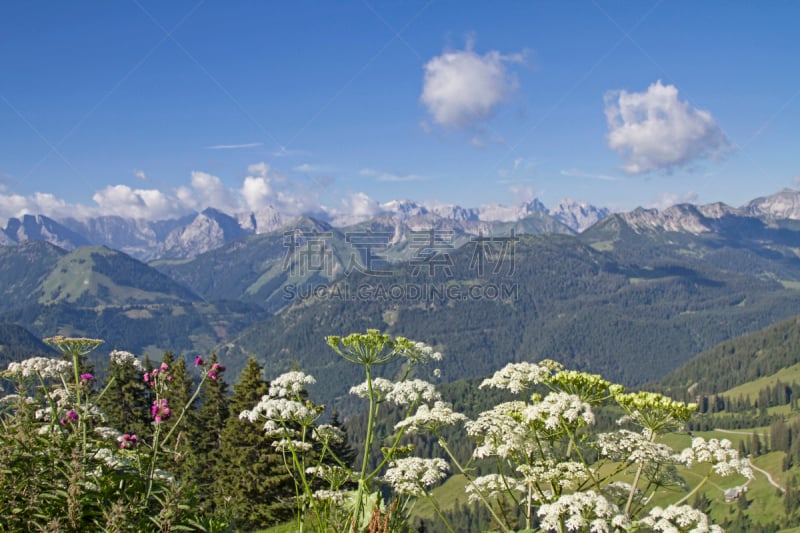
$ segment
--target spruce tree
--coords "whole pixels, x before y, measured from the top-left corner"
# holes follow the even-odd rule
[[[220,365],[216,354],[212,354],[210,361],[206,362],[208,376],[198,396],[199,409],[191,425],[191,439],[193,447],[192,460],[192,477],[196,481],[198,489],[198,495],[205,511],[210,511],[213,506],[213,489],[214,475],[218,468],[216,464],[219,460],[222,430],[229,416],[229,408],[228,387],[223,377],[224,367]]]
[[[184,483],[190,486],[194,484],[194,466],[196,462],[191,458],[194,451],[192,440],[193,433],[192,429],[196,414],[194,405],[187,405],[193,393],[193,385],[192,380],[187,371],[185,360],[181,357],[175,360],[172,353],[168,351],[164,353],[162,364],[166,365],[170,380],[165,395],[168,405],[172,411],[172,418],[165,422],[165,431],[169,432],[173,425],[180,424],[174,431],[170,439],[162,444],[171,454],[165,456],[169,461],[161,466],[166,470],[174,474]],[[179,415],[184,406],[187,406],[187,412],[179,422]]]
[[[215,503],[218,510],[224,509],[232,521],[234,527],[249,530],[267,526],[286,520],[291,516],[292,507],[286,503],[293,494],[293,483],[284,465],[282,456],[272,448],[273,440],[265,435],[261,424],[253,424],[246,420],[239,419],[238,414],[244,410],[252,409],[268,391],[269,385],[263,378],[263,367],[251,356],[233,388],[234,392],[230,400],[230,416],[227,420],[221,434],[221,446],[219,460],[216,464],[214,485]]]
[[[150,393],[143,379],[143,373],[134,366],[133,355],[126,352],[118,352],[129,355],[113,358],[109,366],[104,382],[101,387],[101,391],[108,385],[107,389],[98,401],[98,405],[108,418],[107,425],[125,434],[136,434],[140,441],[147,438],[152,431],[148,398]]]

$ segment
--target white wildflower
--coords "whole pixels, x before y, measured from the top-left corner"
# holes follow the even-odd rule
[[[607,457],[615,461],[634,463],[651,463],[664,464],[673,462],[674,451],[667,445],[653,442],[644,434],[627,430],[618,430],[620,431],[598,434],[596,444],[601,456]]]
[[[709,517],[702,512],[687,505],[676,506],[672,504],[666,508],[656,507],[650,511],[648,516],[639,521],[637,525],[644,525],[656,532],[669,533],[687,531],[702,533],[708,532],[713,533],[724,533],[724,530],[718,526],[710,523]]]
[[[130,466],[131,465],[130,461],[118,455],[109,449],[107,448],[101,448],[95,453],[94,458],[99,461],[104,463],[108,467],[114,469],[118,469]]]
[[[740,474],[748,478],[753,478],[753,474],[748,461],[739,459],[738,451],[732,448],[731,442],[727,439],[711,439],[707,441],[701,437],[697,437],[692,440],[692,447],[684,449],[676,459],[687,466],[697,463],[710,463],[715,473],[724,477],[736,473]]]
[[[441,361],[442,355],[440,352],[436,351],[430,346],[421,342],[413,342],[413,348],[406,349],[403,353],[404,356],[415,362],[427,363],[429,361]]]
[[[306,468],[305,472],[306,474],[326,481],[330,487],[335,488],[340,487],[351,479],[351,475],[350,471],[337,465],[320,465],[318,466]]]
[[[594,414],[589,403],[581,400],[577,395],[560,392],[551,392],[542,401],[527,407],[524,411],[524,416],[527,421],[536,425],[543,425],[546,430],[553,431],[561,429],[563,421],[572,426],[578,426],[586,424],[593,424],[595,419]]]
[[[141,372],[145,371],[144,367],[137,357],[133,354],[129,352],[120,350],[113,350],[109,355],[111,363],[118,366],[123,366],[130,364],[136,371]]]
[[[303,452],[310,451],[312,447],[311,443],[301,441],[286,439],[282,439],[276,441],[272,443],[272,447],[281,452],[289,452],[293,449],[297,452]]]
[[[604,497],[593,491],[585,491],[560,496],[555,502],[542,505],[537,513],[541,520],[540,527],[546,531],[561,531],[562,519],[568,531],[589,531],[595,533],[604,533],[628,529],[629,522],[616,505],[610,502]]]
[[[521,401],[500,403],[488,411],[482,412],[475,421],[468,421],[465,425],[467,434],[474,438],[478,445],[473,452],[473,456],[477,459],[494,456],[505,458],[515,456],[520,457],[522,461],[537,451],[535,430],[523,420],[522,414],[528,405]]]
[[[344,505],[349,495],[346,491],[321,490],[317,490],[312,493],[313,498],[321,502],[328,502],[336,507],[340,507]]]
[[[321,442],[334,443],[339,443],[344,441],[345,435],[343,431],[338,427],[328,424],[324,424],[315,427],[314,432],[317,440]]]
[[[405,406],[420,401],[424,401],[428,402],[441,399],[440,395],[435,389],[435,385],[419,379],[414,380],[404,381],[396,383],[390,392],[386,394],[386,400],[399,406]]]
[[[495,373],[491,378],[486,379],[481,383],[480,388],[489,387],[508,390],[515,394],[521,393],[532,385],[546,382],[551,375],[551,371],[547,368],[528,362],[522,362],[520,363],[511,363]]]
[[[395,383],[387,379],[378,377],[371,380],[373,396],[376,397],[378,401],[383,401],[390,392],[394,391]],[[366,381],[358,385],[351,387],[349,393],[362,398],[369,398],[369,385]]]
[[[273,398],[269,396],[264,396],[258,404],[251,410],[247,410],[240,413],[240,418],[249,420],[254,422],[262,417],[269,420],[274,420],[280,422],[296,422],[305,426],[311,425],[322,414],[322,408],[313,405],[309,403],[303,403],[285,398]]]
[[[515,478],[509,478],[496,474],[488,474],[475,479],[472,484],[468,484],[465,489],[468,497],[468,502],[475,503],[481,501],[481,495],[487,499],[493,499],[508,493],[517,493],[521,495],[527,493],[527,487],[522,481]]]
[[[566,489],[575,489],[589,478],[589,473],[584,465],[578,462],[572,461],[556,462],[552,459],[547,459],[528,464],[518,466],[516,470],[523,476],[523,479],[526,484],[547,484],[554,483]]]
[[[423,495],[425,490],[446,477],[448,469],[448,465],[446,461],[440,458],[426,459],[414,457],[408,457],[391,462],[384,478],[398,494],[407,494],[417,496]]]
[[[13,362],[9,364],[7,372],[11,374],[20,375],[24,378],[39,376],[44,379],[62,377],[68,375],[72,368],[72,362],[43,357],[35,357],[19,362]]]
[[[419,406],[415,414],[397,423],[394,427],[396,430],[405,428],[407,433],[426,432],[436,432],[441,428],[459,423],[468,419],[465,415],[453,411],[451,404],[441,401],[436,401],[433,407],[423,404]]]
[[[309,385],[316,383],[316,380],[311,376],[299,371],[292,371],[283,374],[277,377],[270,382],[269,395],[273,397],[279,397],[283,398],[291,396],[297,396]]]

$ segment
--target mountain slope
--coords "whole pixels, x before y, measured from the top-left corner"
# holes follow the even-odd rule
[[[660,385],[682,391],[697,382],[697,394],[717,394],[737,386],[777,372],[800,362],[800,314],[753,333],[726,341],[700,354],[659,381]]]
[[[0,311],[6,310],[25,305],[36,303],[43,293],[41,285],[45,278],[50,274],[57,263],[67,252],[44,241],[29,241],[17,245],[0,247]]]
[[[341,363],[324,345],[323,336],[376,328],[433,344],[448,357],[441,363],[444,380],[487,375],[511,361],[553,358],[571,367],[598,372],[613,380],[632,385],[656,379],[695,355],[730,337],[752,331],[793,314],[800,305],[800,291],[788,290],[777,282],[719,270],[702,264],[665,264],[645,267],[623,263],[610,254],[595,250],[575,237],[556,235],[521,236],[514,253],[513,270],[508,263],[498,270],[489,264],[481,276],[474,270],[478,243],[471,243],[453,252],[451,275],[438,268],[432,277],[425,271],[414,274],[413,264],[401,264],[390,278],[354,275],[311,294],[275,316],[232,338],[219,348],[234,369],[248,354],[256,354],[273,374],[296,365],[312,372],[323,372],[327,378],[317,386],[328,401],[345,392],[341,386],[355,370]]]
[[[206,352],[227,337],[269,316],[260,306],[238,302],[206,302],[189,290],[156,270],[122,253],[102,247],[83,247],[67,253],[43,242],[33,242],[0,249],[0,266],[17,273],[4,287],[7,293],[17,295],[0,313],[0,322],[14,323],[25,327],[39,338],[55,335],[98,337],[106,341],[101,351],[119,348],[158,355],[165,350],[180,352]]]
[[[122,253],[103,247],[82,247],[60,258],[50,273],[42,282],[41,286],[43,293],[39,300],[39,304],[72,303],[85,307],[92,307],[108,305],[131,305],[147,303],[158,303],[166,300],[190,302],[200,301],[199,297],[156,270]]]

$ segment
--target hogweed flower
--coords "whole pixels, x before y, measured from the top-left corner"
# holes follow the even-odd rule
[[[18,362],[13,362],[8,365],[7,374],[18,375],[24,378],[36,377],[37,375],[44,379],[57,378],[67,376],[72,370],[72,362],[43,357],[34,357]]]
[[[654,442],[645,434],[622,429],[615,432],[598,434],[595,445],[601,456],[610,458],[611,460],[632,463],[663,464],[675,462],[673,449],[667,445]]]
[[[697,408],[697,404],[688,404],[677,401],[657,393],[647,392],[635,392],[637,393],[619,394],[614,395],[615,401],[625,410],[632,421],[641,427],[653,432],[657,432],[682,428]]]
[[[448,469],[448,463],[442,458],[425,459],[414,457],[393,460],[389,465],[384,478],[392,487],[397,494],[406,494],[414,496],[422,496],[427,489],[446,477]]]
[[[587,491],[563,495],[554,502],[542,505],[537,513],[541,520],[540,527],[546,531],[562,531],[562,522],[568,531],[588,531],[602,533],[629,529],[630,521],[625,515],[621,513],[619,508],[601,495],[593,491]]]
[[[580,486],[584,481],[588,480],[590,476],[586,466],[583,463],[572,461],[557,462],[552,459],[545,459],[529,464],[520,465],[516,469],[523,477],[525,484],[554,484],[559,486],[564,489],[574,489]]]
[[[495,499],[505,494],[514,493],[521,495],[525,494],[528,490],[527,486],[521,480],[514,478],[501,476],[500,474],[489,474],[483,476],[477,477],[472,483],[467,485],[465,488],[469,503],[474,503],[481,502],[483,498],[490,499]]]
[[[542,426],[549,431],[557,431],[562,427],[562,423],[576,427],[593,424],[596,419],[589,403],[583,400],[577,395],[564,392],[554,392],[547,395],[542,401],[526,407],[523,412],[523,416],[528,422],[538,426]]]
[[[394,426],[395,430],[404,429],[410,434],[421,432],[426,432],[437,433],[441,428],[459,423],[468,420],[465,415],[453,411],[451,404],[441,401],[436,401],[433,408],[426,404],[421,404],[418,408],[415,414],[403,419]]]
[[[144,372],[144,368],[142,364],[136,356],[130,352],[119,350],[113,350],[109,355],[110,361],[113,365],[122,366],[129,364],[138,372]]]
[[[307,385],[312,385],[316,383],[316,379],[312,376],[300,371],[292,371],[279,375],[270,382],[269,392],[269,396],[283,398],[300,395],[305,389]]]
[[[82,356],[87,354],[94,350],[104,342],[102,339],[82,338],[77,338],[58,336],[46,338],[43,341],[50,346],[64,355],[71,357]]]
[[[690,531],[716,533],[724,533],[723,529],[717,525],[710,523],[709,517],[702,512],[687,505],[675,506],[677,505],[671,505],[666,508],[656,507],[649,512],[648,516],[639,521],[638,524],[646,526],[655,532],[670,533],[680,531]]]
[[[523,414],[527,406],[526,402],[518,401],[500,403],[488,411],[481,412],[476,420],[466,422],[465,426],[468,435],[474,438],[477,444],[472,456],[477,459],[495,456],[505,459],[513,456],[528,457],[536,451],[536,431],[528,424],[524,423]]]
[[[621,394],[625,391],[621,385],[614,384],[604,379],[599,375],[586,373],[573,370],[563,370],[554,374],[550,380],[550,384],[554,389],[578,396],[583,401],[596,405],[610,396]]]
[[[494,373],[492,377],[483,380],[479,388],[484,388],[489,387],[508,390],[515,394],[519,394],[528,389],[533,385],[539,384],[548,381],[552,373],[548,368],[533,363],[525,362],[519,363],[510,363],[500,370]]]
[[[727,439],[711,439],[707,441],[701,437],[697,437],[692,440],[691,447],[684,449],[676,459],[688,467],[695,463],[710,463],[714,472],[723,477],[737,473],[748,478],[753,478],[753,474],[748,461],[739,459],[738,451],[732,448],[732,443]]]

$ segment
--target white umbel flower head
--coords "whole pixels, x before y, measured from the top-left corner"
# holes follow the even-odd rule
[[[551,392],[542,401],[527,407],[524,412],[524,416],[530,423],[543,425],[546,430],[553,431],[560,429],[563,422],[572,427],[593,424],[595,420],[594,414],[589,403],[581,400],[579,396],[562,392]]]
[[[35,357],[19,362],[11,362],[6,370],[10,374],[20,375],[24,378],[29,378],[39,376],[45,379],[52,378],[57,378],[68,375],[72,368],[72,362],[43,357]]]
[[[691,447],[683,450],[678,457],[679,461],[687,466],[703,462],[712,464],[714,472],[723,477],[738,473],[748,478],[753,478],[753,474],[748,461],[739,459],[738,451],[732,448],[732,443],[727,439],[711,439],[707,441],[701,437],[694,437]]]
[[[299,395],[308,385],[316,384],[316,380],[312,376],[299,371],[292,371],[283,374],[277,377],[270,382],[269,395],[273,397],[280,397],[282,398]]]
[[[514,394],[518,394],[526,390],[532,385],[546,382],[552,373],[548,368],[527,362],[511,363],[498,371],[490,378],[486,379],[481,383],[480,388],[489,387],[508,390]]]
[[[721,527],[711,523],[708,517],[702,512],[687,505],[675,506],[677,505],[671,505],[666,508],[656,507],[651,510],[648,516],[639,521],[638,524],[646,526],[653,531],[667,533],[681,532],[714,533],[725,533]]]
[[[422,496],[427,489],[446,477],[448,469],[448,465],[446,461],[440,458],[426,459],[414,457],[408,457],[391,462],[384,478],[398,494],[406,494],[414,496]]]
[[[473,503],[482,501],[482,497],[488,499],[494,499],[510,492],[522,495],[527,492],[527,487],[522,481],[515,478],[505,477],[498,474],[490,474],[478,477],[471,484],[468,484],[465,489],[468,497],[468,502]]]
[[[593,533],[609,533],[613,531],[627,530],[630,524],[628,518],[620,512],[619,508],[601,495],[593,491],[587,491],[560,496],[555,502],[542,505],[537,513],[541,520],[540,526],[543,531],[561,531],[562,520],[568,531],[589,531]]]
[[[129,364],[131,364],[134,369],[139,372],[144,372],[145,370],[142,364],[135,355],[127,351],[117,350],[113,350],[109,355],[110,361],[113,365],[122,366]]]
[[[465,415],[453,411],[451,404],[441,401],[436,401],[433,408],[426,404],[421,404],[414,415],[408,417],[402,420],[395,425],[396,430],[405,428],[406,432],[410,434],[421,432],[430,432],[434,433],[441,428],[459,423],[468,419]]]

